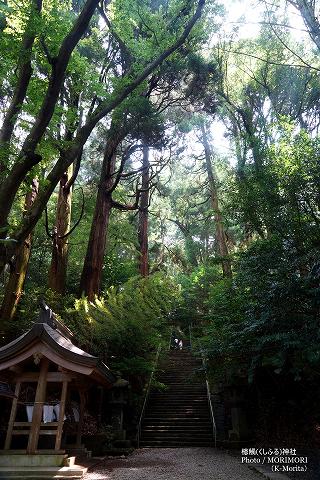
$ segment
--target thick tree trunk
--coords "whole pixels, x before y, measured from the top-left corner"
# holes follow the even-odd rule
[[[68,259],[68,237],[67,235],[70,230],[72,202],[72,188],[65,188],[73,174],[73,166],[72,164],[60,181],[59,195],[58,198],[56,216],[56,221],[53,236],[53,243],[52,256],[49,274],[48,284],[51,289],[59,293],[64,294],[65,292],[67,269]]]
[[[103,267],[103,263],[106,246],[106,240],[112,206],[112,201],[111,196],[106,194],[101,188],[98,192],[92,226],[86,255],[82,272],[80,284],[80,289],[81,293],[86,295],[90,301],[94,300],[95,296],[99,294],[100,290]]]
[[[31,234],[29,234],[24,243],[20,248],[16,256],[5,291],[3,302],[1,308],[0,316],[3,323],[9,321],[14,317],[23,289],[31,252],[31,240],[32,242]],[[38,190],[38,182],[35,178],[32,183],[32,190],[26,195],[25,206],[25,215],[35,200]]]
[[[147,277],[149,273],[148,244],[148,214],[150,191],[149,193],[150,173],[149,150],[149,146],[143,146],[143,156],[142,187],[141,196],[140,194],[139,211],[138,240],[140,248],[139,265],[139,270],[142,277]]]
[[[204,125],[201,126],[203,144],[205,153],[206,168],[210,187],[211,205],[214,212],[214,216],[216,233],[216,237],[219,253],[222,258],[221,263],[224,277],[232,277],[232,272],[231,265],[224,226],[219,204],[218,193],[218,189],[214,171],[212,165],[212,152]]]
[[[109,141],[107,141],[102,167],[96,202],[92,223],[88,245],[85,259],[80,282],[80,292],[88,297],[89,300],[93,300],[100,291],[104,257],[106,248],[106,240],[112,206],[112,192],[110,192],[113,185],[116,159],[116,150],[124,136],[123,130],[114,124],[109,131]]]

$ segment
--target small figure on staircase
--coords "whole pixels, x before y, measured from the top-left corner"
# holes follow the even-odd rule
[[[179,340],[178,338],[174,338],[174,343],[173,347],[174,349],[178,349],[179,345]]]
[[[180,328],[181,327],[176,327],[176,330],[173,330],[171,340],[171,349],[178,350],[183,350],[183,333]]]

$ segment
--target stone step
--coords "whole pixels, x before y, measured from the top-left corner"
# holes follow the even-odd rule
[[[169,436],[174,434],[181,435],[193,435],[193,433],[197,433],[208,434],[212,436],[212,432],[213,430],[209,423],[205,430],[195,426],[193,428],[187,427],[182,427],[179,430],[175,425],[167,426],[169,425],[163,426],[151,426],[153,427],[146,426],[142,428],[142,432],[144,432],[147,434],[153,434],[156,438],[158,432],[165,434],[165,433]]]
[[[179,380],[180,379],[167,380],[169,379],[159,379],[158,377],[157,381],[160,383],[164,384],[165,386],[168,390],[175,389],[181,389],[192,386],[193,385],[191,381],[187,379],[183,378]]]
[[[151,393],[164,394],[169,393],[182,392],[203,392],[205,393],[207,391],[205,385],[196,385],[192,383],[170,383],[170,385],[165,384],[165,388],[162,390],[154,390],[156,389],[151,390]]]
[[[209,423],[205,427],[195,425],[191,426],[184,426],[176,427],[178,426],[173,424],[171,425],[164,425],[158,424],[160,425],[145,425],[142,427],[142,431],[145,432],[152,432],[156,435],[156,432],[167,432],[168,434],[175,433],[182,433],[186,432],[190,434],[194,432],[211,433],[212,431],[212,427]]]
[[[167,383],[161,382],[165,384],[166,390],[165,390],[161,392],[157,392],[153,391],[152,393],[168,393],[170,394],[175,393],[177,396],[181,394],[182,395],[185,393],[195,393],[199,392],[199,394],[204,395],[206,394],[206,390],[202,389],[194,388],[190,387],[190,383],[180,382],[182,383],[173,382],[175,383],[165,382]]]
[[[189,374],[195,372],[200,373],[202,372],[201,368],[196,365],[186,365],[183,364],[179,365],[175,365],[175,367],[168,365],[161,368],[157,370],[157,374],[162,373],[170,375]]]
[[[200,418],[203,422],[204,422],[211,418],[209,412],[198,412],[184,413],[178,412],[174,411],[176,412],[171,412],[167,414],[160,414],[157,412],[148,412],[148,414],[145,418],[146,420],[150,420],[155,419],[161,421],[172,421],[181,419],[181,420],[185,419],[187,421],[191,420],[195,421],[199,421]]]
[[[156,372],[160,371],[164,371],[168,373],[183,373],[185,372],[194,370],[201,371],[203,367],[199,364],[198,363],[183,361],[185,362],[171,362],[160,364]],[[183,371],[179,370],[183,367]]]
[[[194,426],[200,428],[204,427],[208,425],[207,421],[209,417],[204,419],[200,419],[202,420],[192,418],[188,419],[177,418],[167,419],[159,418],[147,420],[144,420],[143,424],[141,424],[145,427],[150,426],[174,426],[178,428],[183,427],[192,427]]]
[[[175,385],[177,389],[179,386],[193,388],[194,383],[193,382],[193,378],[184,376],[178,377],[174,376],[176,377],[157,377],[157,381],[165,385],[165,386],[169,386],[169,385],[173,387]],[[205,384],[201,385],[204,386],[204,385]]]
[[[159,409],[159,408],[164,410],[169,409],[174,410],[175,408],[179,409],[196,410],[194,409],[206,410],[208,407],[208,402],[206,401],[199,402],[190,400],[189,402],[187,401],[183,402],[179,402],[173,403],[175,402],[165,401],[161,402],[159,401],[155,401],[148,403],[147,407],[147,411],[155,409]]]
[[[196,379],[198,384],[199,380],[199,374],[193,371],[189,373],[183,372],[185,373],[169,374],[160,374],[155,377],[159,380],[177,380],[181,381],[182,378],[186,381],[192,381],[192,384],[195,384]]]
[[[176,361],[172,361],[170,362],[163,363],[158,366],[157,371],[166,371],[170,374],[170,371],[181,373],[181,372],[182,371],[178,369],[184,368],[183,372],[189,370],[195,370],[195,369],[199,371],[203,369],[203,366],[197,362],[193,362],[183,361],[180,362]]]
[[[160,437],[164,437],[177,438],[175,437],[184,438],[193,438],[212,437],[212,429],[202,430],[192,429],[194,430],[186,429],[178,430],[173,427],[171,429],[167,429],[153,428],[149,430],[144,428],[141,433],[141,438],[148,438],[152,437],[154,439]]]
[[[194,385],[194,379],[190,376],[183,375],[179,376],[162,376],[156,377],[159,382],[164,384],[165,385],[171,385],[175,384],[189,386]]]
[[[193,365],[189,364],[189,365],[182,364],[180,365],[174,365],[176,366],[168,365],[164,365],[157,370],[157,374],[162,373],[170,375],[189,374],[194,372],[201,373],[203,372],[201,368],[197,365]]]
[[[184,397],[180,399],[176,399],[173,397],[155,397],[150,398],[150,400],[148,404],[148,406],[152,405],[152,407],[161,406],[159,405],[173,406],[177,405],[194,407],[198,405],[201,406],[206,406],[208,405],[208,401],[207,397],[200,397],[196,395],[197,396]]]
[[[209,417],[198,420],[191,419],[188,421],[183,422],[183,419],[175,418],[170,419],[151,419],[146,421],[143,425],[144,427],[149,426],[156,426],[160,425],[169,426],[187,426],[185,427],[192,426],[199,426],[199,428],[203,427],[206,425],[210,425],[211,427],[211,420]]]
[[[150,394],[149,398],[156,399],[173,399],[177,401],[184,399],[189,400],[196,399],[203,400],[207,400],[207,398],[206,391],[201,390],[195,391],[192,390],[188,391],[183,390],[179,391],[174,391],[172,390],[171,392],[157,393],[150,393]]]
[[[153,410],[151,411],[147,411],[145,418],[155,418],[163,420],[171,420],[177,418],[196,419],[201,418],[204,420],[210,418],[209,411],[205,410],[200,411],[198,410],[187,411],[181,410],[174,410],[166,411]]]
[[[207,440],[212,438],[212,433],[208,432],[203,432],[205,433],[199,432],[160,432],[142,432],[141,439],[144,440],[151,437],[154,440],[160,440],[164,439],[169,440]]]
[[[200,402],[205,402],[209,401],[207,395],[199,394],[195,393],[197,394],[192,394],[184,395],[186,394],[177,395],[169,394],[171,395],[156,396],[150,395],[150,397],[148,397],[154,401],[152,402],[160,402],[165,401],[177,403],[194,402],[198,400]]]
[[[167,401],[159,402],[161,401],[153,402],[148,404],[148,408],[157,409],[159,408],[164,409],[176,409],[174,408],[183,409],[194,409],[196,408],[205,409],[209,406],[208,405],[207,401],[203,401],[192,400],[188,401],[180,402]]]
[[[176,422],[175,420],[171,422],[170,421],[156,422],[155,421],[151,422],[143,423],[142,427],[143,429],[152,428],[174,428],[178,429],[182,428],[182,429],[186,428],[187,429],[191,428],[200,429],[205,428],[210,428],[211,430],[211,423],[205,422],[201,422],[200,425],[198,421],[189,422]]]
[[[192,425],[186,426],[188,425],[183,425],[179,426],[175,425],[145,425],[141,428],[144,432],[148,432],[165,431],[169,433],[173,433],[190,432],[188,433],[197,432],[201,432],[205,433],[213,431],[212,430],[212,428],[210,424],[208,424],[204,426]]]
[[[195,406],[185,405],[175,406],[165,405],[161,406],[159,405],[157,406],[151,406],[147,409],[147,413],[151,412],[156,413],[160,416],[165,416],[168,414],[172,414],[176,413],[181,414],[197,414],[195,413],[203,414],[209,411],[206,405],[203,406],[199,405]]]
[[[194,411],[199,410],[204,411],[202,410],[208,411],[208,403],[206,402],[203,403],[195,402],[173,403],[165,402],[165,401],[161,403],[160,402],[154,403],[149,402],[146,408],[146,412],[150,412],[152,410],[161,410],[161,412],[171,411],[180,410],[178,411],[185,410]]]
[[[209,412],[187,412],[189,413],[182,412],[184,413],[178,412],[172,412],[168,413],[165,415],[154,412],[147,411],[146,414],[145,419],[157,419],[161,420],[168,419],[166,420],[175,419],[191,419],[195,420],[211,418]]]
[[[152,392],[157,393],[165,393],[169,391],[179,390],[183,390],[187,391],[192,390],[196,391],[198,390],[202,391],[202,390],[206,391],[206,388],[204,384],[200,384],[198,383],[196,384],[192,382],[178,383],[180,382],[172,382],[171,381],[170,386],[164,386],[166,387],[162,390],[154,390],[156,389],[151,390]]]
[[[28,466],[27,468],[22,466],[8,467],[0,467],[0,478],[8,480],[9,479],[18,479],[22,480],[29,479],[33,480],[40,479],[79,479],[87,472],[87,468],[81,467],[76,465],[72,467],[34,467]]]
[[[156,414],[158,416],[168,416],[176,414],[181,415],[198,415],[196,414],[202,415],[209,412],[207,408],[194,407],[194,408],[190,407],[186,407],[184,406],[180,408],[176,407],[174,408],[166,406],[160,407],[159,405],[157,408],[147,409],[147,414],[152,411],[152,414]]]
[[[21,453],[21,451],[11,450],[2,450],[0,457],[0,467],[15,467],[13,468],[21,467],[25,469],[29,467],[49,467],[60,468],[62,466],[67,464],[68,455],[63,453],[61,454],[56,454],[51,452],[51,454],[44,453],[34,454]],[[73,459],[72,459],[74,464],[74,457]]]
[[[188,402],[188,400],[184,401],[174,401],[169,399],[167,400],[162,400],[164,401],[157,400],[151,401],[153,402],[148,403],[148,408],[152,407],[152,409],[161,407],[166,408],[170,407],[175,408],[175,407],[188,408],[206,408],[208,407],[208,403],[207,399],[201,400],[199,401],[190,399]]]
[[[197,365],[187,365],[183,364],[179,365],[175,364],[175,366],[169,365],[164,365],[157,370],[157,374],[162,373],[170,375],[189,374],[193,372],[203,373],[202,372],[204,371]]]
[[[183,354],[181,355],[168,355],[166,358],[161,360],[161,364],[165,364],[167,362],[173,362],[177,363],[190,362],[200,364],[202,365],[202,361],[197,358],[187,354]]]
[[[163,441],[165,440],[155,441],[151,440],[145,441],[141,440],[139,445],[143,448],[171,448],[194,447],[213,447],[214,445],[213,439],[212,441],[197,442],[191,441],[180,441],[176,442],[172,441]]]

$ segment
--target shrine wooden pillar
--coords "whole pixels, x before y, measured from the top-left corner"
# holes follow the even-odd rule
[[[58,426],[56,436],[55,447],[55,451],[59,451],[61,447],[61,443],[63,430],[64,421],[65,409],[67,392],[68,384],[68,380],[64,380],[62,386],[62,390],[60,404],[58,423]]]
[[[9,451],[11,445],[13,428],[14,428],[14,424],[16,416],[19,394],[20,394],[21,382],[17,381],[15,389],[15,396],[13,400],[11,410],[6,437],[4,449]]]
[[[34,406],[31,427],[27,449],[27,454],[35,454],[37,449],[40,431],[42,416],[43,408],[46,398],[47,374],[48,374],[49,360],[46,358],[42,358],[40,362],[40,372],[38,380]]]
[[[85,405],[86,401],[85,396],[85,391],[84,387],[79,389],[80,403],[79,420],[77,433],[76,442],[77,447],[81,446],[82,430],[84,421]]]

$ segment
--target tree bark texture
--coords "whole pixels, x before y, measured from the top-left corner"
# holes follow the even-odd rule
[[[138,239],[140,248],[139,263],[139,270],[142,277],[147,277],[149,273],[149,266],[148,243],[148,214],[150,194],[149,188],[150,186],[150,173],[149,150],[149,146],[143,146],[143,161],[142,182],[139,206],[138,231]]]
[[[224,277],[232,277],[231,263],[229,258],[229,254],[224,226],[219,204],[218,193],[218,189],[214,170],[212,164],[212,156],[213,158],[211,147],[209,143],[207,133],[204,125],[202,124],[201,128],[203,144],[205,152],[206,169],[210,186],[211,204],[214,214],[217,244],[219,253],[222,259],[221,263]]]
[[[10,321],[14,316],[23,291],[24,284],[31,252],[31,246],[32,238],[30,233],[20,248],[15,258],[6,288],[0,315],[2,322]],[[38,182],[35,178],[32,183],[32,190],[26,195],[25,206],[25,214],[27,214],[28,210],[34,202],[38,191]]]
[[[112,208],[112,189],[114,178],[116,159],[116,150],[126,134],[123,129],[115,123],[110,127],[107,144],[105,150],[96,202],[91,228],[87,250],[80,282],[80,292],[86,295],[89,300],[93,300],[100,291],[104,257],[106,249],[106,242],[110,216]]]
[[[68,237],[67,235],[70,230],[72,203],[72,188],[65,188],[73,174],[73,165],[71,165],[60,181],[59,193],[57,203],[56,220],[53,235],[53,243],[51,263],[49,271],[49,275],[48,284],[51,289],[61,294],[65,294],[68,258]]]

